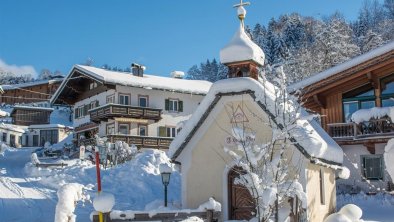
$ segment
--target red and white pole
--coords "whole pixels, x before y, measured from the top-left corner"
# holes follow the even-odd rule
[[[98,191],[98,195],[100,194],[101,190],[101,183],[100,168],[100,164],[99,151],[97,145],[95,148],[96,171],[97,177]],[[99,212],[99,222],[103,222],[103,213],[101,212]]]

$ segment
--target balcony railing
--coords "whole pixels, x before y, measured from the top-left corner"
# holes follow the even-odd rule
[[[94,138],[89,138],[87,139],[78,139],[77,142],[78,147],[83,145],[86,146],[90,145],[92,146],[96,144],[96,139]]]
[[[337,140],[358,139],[370,137],[389,136],[394,135],[394,123],[392,123],[390,119],[383,118],[385,119],[377,119],[364,122],[358,124],[353,122],[349,123],[340,123],[328,124],[328,132],[330,136]]]
[[[121,135],[115,134],[117,135],[107,135],[107,137],[110,142],[123,141],[129,144],[133,144],[137,146],[139,148],[151,148],[164,149],[168,149],[171,142],[172,142],[173,138],[165,137],[157,137],[141,136],[125,135]]]
[[[126,105],[116,104],[106,104],[106,105],[89,110],[90,116],[91,121],[96,122],[100,122],[101,120],[106,121],[109,119],[117,117],[133,118],[140,119],[144,119],[153,120],[157,121],[161,119],[161,109],[150,108],[146,107],[138,107]]]

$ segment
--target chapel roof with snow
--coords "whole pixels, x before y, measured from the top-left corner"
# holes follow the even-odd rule
[[[220,54],[220,59],[221,63],[226,64],[236,63],[241,62],[248,61],[252,61],[262,66],[264,65],[265,55],[262,49],[258,45],[254,43],[246,33],[244,29],[244,25],[243,21],[244,17],[245,19],[246,11],[241,4],[238,9],[238,17],[241,19],[239,27],[230,41],[225,47],[221,49]]]
[[[169,157],[176,161],[178,157],[188,145],[191,140],[199,133],[205,133],[200,130],[213,109],[220,104],[219,100],[224,97],[244,94],[248,94],[253,97],[256,102],[261,108],[261,112],[266,112],[271,119],[275,121],[273,115],[275,112],[275,86],[268,82],[260,80],[258,81],[251,78],[234,78],[222,80],[215,82],[196,110],[170,145],[169,153]],[[322,128],[316,121],[301,117],[297,122],[298,126],[296,130],[290,132],[293,139],[294,146],[307,158],[312,162],[321,162],[334,165],[341,165],[343,161],[343,152],[341,148]],[[305,117],[309,115],[303,111],[301,115]]]

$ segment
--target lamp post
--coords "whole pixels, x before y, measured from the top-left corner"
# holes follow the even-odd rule
[[[163,186],[164,184],[164,207],[167,207],[167,188],[169,184],[170,180],[171,173],[172,169],[167,165],[161,165],[160,168],[161,175]]]

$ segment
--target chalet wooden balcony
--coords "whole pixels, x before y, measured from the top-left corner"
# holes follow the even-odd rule
[[[115,134],[113,135],[107,135],[108,140],[113,143],[117,141],[123,141],[129,144],[133,144],[137,146],[139,149],[142,148],[149,148],[164,149],[168,149],[171,142],[172,142],[173,138],[167,137],[155,137],[143,136],[123,135]]]
[[[92,122],[98,123],[101,121],[107,121],[108,119],[112,119],[118,117],[131,118],[140,119],[144,119],[158,121],[161,119],[161,114],[162,110],[153,108],[143,107],[138,107],[126,105],[116,104],[106,104],[106,105],[89,110],[90,118]]]
[[[331,137],[337,141],[350,140],[364,139],[375,138],[383,137],[394,136],[394,123],[389,119],[383,118],[385,119],[376,119],[364,122],[358,124],[353,122],[349,123],[341,123],[327,124],[328,128],[328,132]]]

